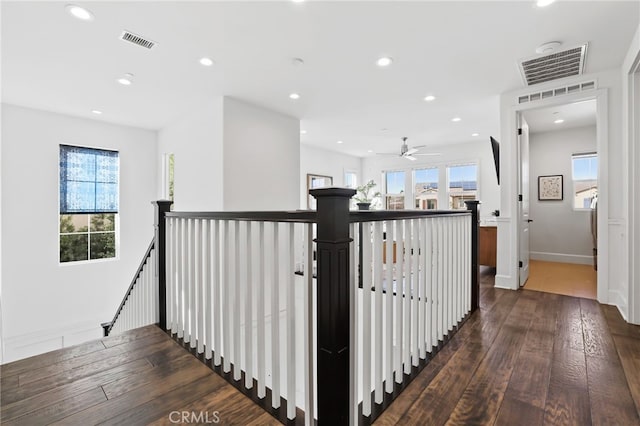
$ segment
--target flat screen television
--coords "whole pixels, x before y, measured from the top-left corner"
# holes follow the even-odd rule
[[[493,155],[495,167],[497,179],[498,184],[500,184],[500,169],[499,148],[499,142],[492,137],[490,135],[490,139]]]

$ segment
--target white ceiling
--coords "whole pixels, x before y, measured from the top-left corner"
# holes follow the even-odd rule
[[[594,100],[585,101],[551,107],[526,110],[523,114],[528,125],[531,133],[538,133],[558,130],[596,125],[596,101]],[[561,123],[553,123],[559,119],[565,120]]]
[[[287,0],[278,2],[78,2],[96,14],[93,23],[78,21],[65,12],[65,2],[2,2],[2,101],[10,103],[150,129],[160,129],[197,108],[208,98],[227,95],[295,116],[307,132],[301,142],[365,157],[368,149],[378,152],[396,152],[402,136],[408,136],[410,145],[467,142],[475,131],[481,140],[499,133],[499,93],[524,86],[517,67],[517,59],[532,56],[537,45],[557,39],[567,46],[590,42],[585,71],[596,72],[620,66],[640,18],[639,1],[559,1],[546,8],[536,8],[534,1],[412,2],[333,2],[311,1],[296,3]],[[158,46],[150,51],[118,40],[123,28],[158,42]],[[374,62],[383,54],[395,58],[390,68],[379,69]],[[114,81],[125,73],[134,73],[134,84],[125,88]],[[198,58],[207,55],[217,62],[210,69],[199,65]],[[292,66],[292,57],[304,58],[304,66]],[[294,102],[287,97],[290,92],[299,92],[302,98]],[[428,93],[438,97],[433,103],[422,101]],[[103,110],[102,116],[92,115],[91,109]],[[455,115],[463,118],[458,124],[450,121]]]

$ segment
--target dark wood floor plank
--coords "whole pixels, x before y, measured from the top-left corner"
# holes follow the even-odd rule
[[[569,350],[584,351],[584,344],[582,324],[582,319],[580,307],[580,299],[567,296],[562,296],[559,300],[558,307],[556,325],[556,331],[554,343],[554,351],[561,352]]]
[[[613,337],[619,356],[621,364],[638,414],[640,416],[640,338],[635,338],[624,335],[614,335]]]
[[[533,314],[535,319],[531,324],[527,334],[528,335],[521,351],[537,353],[545,353],[549,354],[552,352],[555,338],[557,315],[559,307],[559,302],[563,296],[547,293],[534,292],[527,290],[522,290],[522,294],[530,297],[534,297],[536,301],[536,308]]]
[[[474,375],[454,409],[447,424],[492,424],[496,418],[520,351],[523,344],[536,308],[535,298],[521,295],[506,319],[489,351],[476,370]]]
[[[594,425],[640,425],[640,419],[626,381],[625,374],[617,356],[611,360],[593,356],[586,356],[588,383],[591,407],[591,415]],[[640,369],[635,373],[640,374]]]
[[[640,325],[631,324],[625,321],[616,306],[608,305],[601,305],[601,308],[606,319],[612,335],[621,335],[631,337],[640,338]]]
[[[496,426],[512,426],[516,425],[539,426],[543,424],[544,418],[544,410],[540,408],[525,402],[505,396],[500,408],[498,415],[494,424]]]
[[[1,405],[0,417],[3,421],[19,417],[39,409],[56,403],[66,398],[81,394],[94,388],[99,387],[114,380],[134,374],[141,370],[147,370],[152,367],[146,359],[140,359],[117,366],[113,368],[85,378],[51,389],[41,392],[37,392],[33,396],[10,403],[5,401],[10,394],[3,391],[1,395],[2,402]]]
[[[108,357],[100,359],[92,363],[84,364],[76,368],[62,370],[57,374],[46,377],[40,380],[34,381],[24,384],[20,380],[20,385],[17,390],[7,397],[6,403],[13,402],[30,397],[47,390],[52,389],[101,372],[115,367],[144,357],[159,350],[164,350],[176,344],[165,339],[146,346],[146,345]],[[140,341],[145,341],[148,339],[143,339]]]
[[[187,386],[191,383],[204,377],[215,374],[194,357],[189,362],[184,368],[165,377],[158,377],[147,384],[120,395],[101,404],[88,408],[60,421],[60,424],[77,424],[81,425],[94,423],[98,420],[103,421],[115,417],[124,412],[144,404],[174,389]]]
[[[5,377],[26,372],[31,371],[51,365],[80,356],[105,349],[104,344],[99,340],[89,342],[74,346],[60,349],[16,361],[6,364],[0,365],[0,376]]]
[[[182,349],[183,354],[176,354],[174,358],[169,362],[164,363],[154,366],[154,368],[145,371],[141,374],[133,374],[102,386],[103,391],[108,399],[113,399],[119,396],[151,383],[160,383],[169,376],[191,366],[193,361],[193,356]]]
[[[47,425],[54,421],[65,418],[74,413],[103,402],[106,398],[100,387],[96,387],[87,392],[67,398],[61,401],[51,405],[29,413],[21,417],[8,421],[3,421],[3,425],[19,425],[32,426]]]
[[[216,390],[178,409],[178,411],[190,413],[195,413],[195,415],[211,419],[218,418],[221,424],[230,425],[247,425],[261,417],[266,413],[263,409],[247,398],[231,385],[227,384]],[[149,424],[155,425],[171,425],[172,423],[169,417],[171,412],[165,412],[154,421]]]
[[[141,327],[136,329],[130,330],[120,334],[112,336],[107,337],[102,339],[104,346],[108,348],[131,342],[154,335],[166,335],[160,328],[155,325],[148,325],[150,326]]]
[[[510,398],[544,410],[551,371],[551,364],[552,360],[551,353],[546,353],[542,352],[537,354],[529,351],[521,351],[510,379],[508,387],[505,393],[505,398]]]
[[[81,367],[102,362],[108,359],[125,354],[130,354],[140,350],[146,351],[149,346],[160,343],[166,342],[166,336],[154,333],[139,339],[99,351],[92,352],[85,355],[77,356],[67,360],[41,368],[25,372],[20,374],[20,386],[24,386],[29,383],[41,380],[50,377],[58,375],[66,371],[77,369]]]
[[[164,417],[168,418],[172,411],[179,411],[194,401],[225,386],[229,386],[222,378],[210,371],[207,375],[178,388],[173,389],[158,396],[142,404],[128,410],[121,412],[117,415],[104,420],[101,424],[108,425],[141,425],[146,424],[156,419]]]
[[[554,350],[549,387],[545,407],[545,424],[554,425],[591,425],[590,407],[586,373],[586,364],[584,352],[570,349],[560,351]]]
[[[614,343],[610,334],[606,319],[597,301],[588,299],[580,299],[585,354],[588,356],[596,356],[611,359],[616,357],[616,351]]]

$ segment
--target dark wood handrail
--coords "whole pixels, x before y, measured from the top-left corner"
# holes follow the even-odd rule
[[[151,255],[151,253],[155,246],[155,238],[153,238],[148,248],[145,253],[139,266],[137,269],[125,295],[118,308],[111,322],[102,324],[104,331],[104,337],[108,336],[116,321],[127,300],[133,289],[143,269]]]
[[[452,216],[469,215],[472,213],[468,210],[365,210],[361,211],[351,211],[349,217],[349,223],[369,222],[391,220],[416,219],[427,217],[441,217]]]

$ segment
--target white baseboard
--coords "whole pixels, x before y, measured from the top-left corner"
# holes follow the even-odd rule
[[[609,290],[609,297],[608,304],[612,305],[617,307],[621,315],[625,321],[629,322],[627,297],[625,297],[623,293],[617,290]]]
[[[538,252],[530,251],[530,259],[535,260],[554,262],[565,263],[580,264],[589,265],[593,265],[593,256],[577,255],[566,254],[558,253]]]
[[[3,351],[2,363],[7,363],[32,356],[59,349],[79,344],[91,340],[102,338],[102,329],[99,321],[89,321],[53,329],[45,330],[14,336],[4,338],[2,344]]]
[[[515,287],[512,276],[506,275],[498,275],[498,273],[495,277],[495,282],[494,287],[503,289],[512,290],[517,290],[517,284]]]

